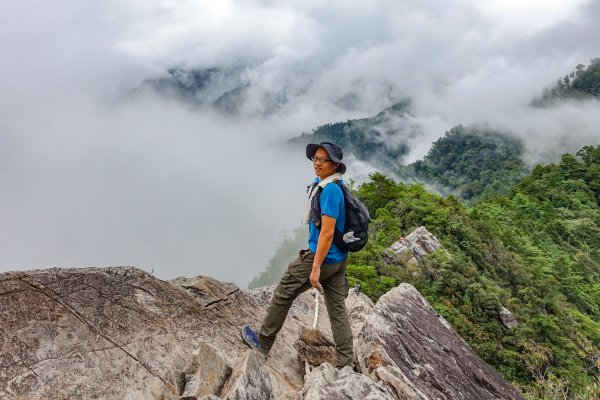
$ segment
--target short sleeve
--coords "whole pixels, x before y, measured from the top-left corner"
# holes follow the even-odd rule
[[[340,213],[342,209],[343,201],[343,193],[340,187],[336,184],[332,183],[333,184],[329,184],[323,188],[320,198],[321,214],[323,215],[327,215],[337,220],[340,216]]]

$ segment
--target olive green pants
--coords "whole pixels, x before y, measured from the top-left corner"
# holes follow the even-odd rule
[[[312,287],[309,279],[315,254],[309,250],[302,250],[296,259],[289,264],[288,268],[274,292],[272,300],[259,334],[259,342],[262,348],[269,351],[274,343],[277,334],[283,325],[291,305],[297,296]],[[349,322],[345,305],[345,299],[348,295],[349,285],[345,275],[348,259],[338,264],[322,264],[320,274],[320,281],[323,288],[324,298],[330,321],[334,340],[336,345],[337,367],[353,364],[353,343],[351,327]]]

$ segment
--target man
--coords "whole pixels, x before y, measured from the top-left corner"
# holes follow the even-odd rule
[[[306,149],[306,155],[313,163],[316,179],[323,187],[320,196],[321,222],[318,228],[310,217],[312,198],[318,189],[315,187],[309,200],[305,221],[309,223],[309,234],[308,249],[300,251],[298,257],[290,263],[274,293],[261,329],[257,332],[247,325],[242,326],[242,337],[247,344],[265,355],[268,354],[295,298],[303,292],[312,287],[322,291],[330,320],[336,349],[336,366],[340,368],[353,363],[353,347],[352,334],[345,303],[349,288],[345,273],[348,262],[348,253],[340,250],[333,242],[334,229],[343,232],[345,220],[345,209],[343,190],[333,181],[341,179],[347,167],[342,163],[343,153],[340,147],[330,142],[322,142],[318,144],[309,144]]]

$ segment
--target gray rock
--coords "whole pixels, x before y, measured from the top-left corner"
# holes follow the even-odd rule
[[[197,276],[192,278],[180,277],[170,280],[169,282],[184,289],[192,295],[202,306],[208,306],[220,302],[227,301],[231,295],[239,291],[240,289],[232,283],[223,283],[213,278],[205,276]]]
[[[376,383],[367,376],[353,372],[349,366],[339,370],[328,363],[324,363],[306,375],[306,379],[304,387],[301,393],[302,400],[396,400],[397,398],[392,391],[387,386]]]
[[[378,367],[370,374],[374,381],[379,382],[383,382],[392,388],[398,399],[403,400],[413,400],[426,399],[427,397],[416,388],[404,374],[400,369],[391,365],[386,367],[380,366]]]
[[[220,393],[226,381],[231,374],[231,369],[218,354],[214,348],[202,342],[196,351],[196,359],[193,364],[184,375],[184,390],[181,397],[188,398],[197,398],[208,395],[215,395]]]
[[[275,398],[272,391],[270,376],[265,366],[265,357],[257,351],[248,349],[242,361],[235,367],[229,380],[223,389],[220,397],[224,400],[234,400],[261,399],[270,400]]]
[[[247,322],[259,327],[272,294],[272,287],[246,291],[210,278],[181,278],[168,282],[160,280],[139,269],[128,267],[54,269],[0,273],[0,399],[58,399],[73,398],[98,399],[176,399],[182,395],[183,381],[188,385],[204,373],[194,368],[197,348],[203,344],[216,350],[223,363],[214,370],[233,369],[242,359],[248,348],[240,338],[240,327]],[[268,361],[267,370],[274,379],[273,392],[277,399],[294,398],[303,386],[303,371],[292,345],[300,331],[300,326],[311,326],[313,299],[307,294],[296,300],[280,337],[272,350],[274,357]]]
[[[515,327],[519,324],[518,323],[516,319],[510,311],[504,307],[503,306],[500,312],[500,317],[502,322],[506,327],[511,328]]]
[[[183,395],[186,384],[186,375],[184,371],[179,371],[175,370],[171,372],[171,376],[169,380],[173,385],[176,389],[178,395]]]
[[[408,266],[418,264],[423,257],[436,251],[443,247],[438,239],[422,225],[407,236],[399,239],[391,245],[388,248],[384,254],[384,261],[388,264],[402,263]]]
[[[413,287],[402,285],[383,296],[376,306],[363,294],[353,290],[346,301],[355,341],[355,351],[364,375],[320,366],[316,375],[307,375],[307,387],[304,378],[304,365],[293,345],[303,328],[312,326],[315,300],[308,291],[296,299],[267,360],[258,359],[259,353],[250,351],[240,338],[240,328],[244,323],[259,328],[273,293],[273,287],[245,290],[207,277],[179,278],[169,281],[162,281],[139,269],[128,267],[54,269],[0,273],[0,398],[23,400],[34,399],[173,400],[265,398],[280,400],[299,400],[302,394],[314,398],[328,386],[337,394],[363,387],[391,398],[488,398],[518,398],[511,387],[495,371],[476,356],[443,319],[438,317]],[[329,341],[332,337],[327,310],[321,297],[317,328]],[[267,397],[248,397],[249,387],[252,391]]]
[[[345,302],[349,318],[355,338],[357,334],[361,331],[363,325],[366,317],[371,314],[374,307],[373,303],[367,295],[355,290],[351,290]]]
[[[355,347],[358,359],[364,373],[368,373],[375,380],[384,380],[402,394],[398,393],[398,398],[441,399],[518,399],[522,398],[511,385],[507,382],[490,366],[481,359],[476,354],[448,323],[432,309],[428,303],[412,285],[403,283],[381,297],[375,306],[374,311],[366,320]]]

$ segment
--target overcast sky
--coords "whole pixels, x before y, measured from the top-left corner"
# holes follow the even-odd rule
[[[273,144],[325,123],[370,116],[404,98],[413,100],[413,123],[422,126],[422,134],[412,141],[408,162],[422,157],[438,137],[457,124],[485,123],[525,139],[529,160],[548,160],[563,151],[574,151],[584,145],[600,143],[598,101],[565,105],[549,110],[531,110],[529,101],[562,75],[600,55],[600,1],[518,1],[322,0],[234,1],[148,0],[142,1],[10,0],[3,2],[0,29],[0,272],[33,268],[132,265],[148,270],[165,279],[178,276],[206,275],[243,285],[265,268],[281,232],[296,227],[304,213],[304,187],[312,178],[310,163],[300,154],[288,154]],[[240,115],[234,118],[149,95],[131,101],[125,94],[146,79],[165,77],[169,67],[189,69],[217,68],[236,69],[251,87]],[[348,175],[363,176],[372,168],[353,162]],[[276,112],[264,113],[274,99],[285,99]]]

